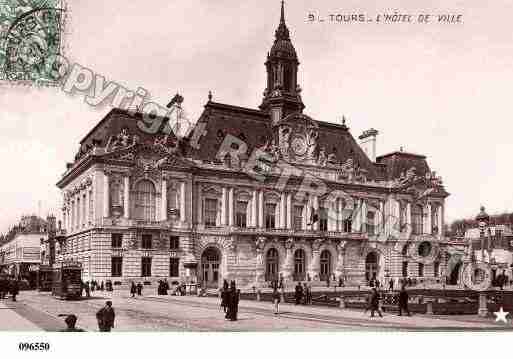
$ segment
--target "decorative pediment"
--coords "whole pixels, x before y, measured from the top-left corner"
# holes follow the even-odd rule
[[[411,167],[406,173],[402,173],[400,178],[393,184],[395,188],[412,194],[415,200],[416,201],[420,201],[432,194],[440,194],[444,195],[446,193],[443,187],[442,177],[436,176],[436,172],[427,172],[424,177],[416,174],[416,167]]]

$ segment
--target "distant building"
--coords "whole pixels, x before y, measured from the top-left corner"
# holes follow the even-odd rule
[[[472,250],[475,260],[492,264],[492,281],[496,275],[501,274],[504,269],[510,278],[513,278],[512,270],[513,260],[513,232],[510,226],[502,224],[503,225],[490,225],[486,231],[484,238],[480,238],[480,232],[479,228],[473,228],[466,230],[464,237],[467,242],[472,246]]]
[[[41,259],[40,251],[41,245],[48,237],[46,221],[34,215],[22,217],[19,224],[15,226],[4,236],[4,240],[0,244],[0,271],[21,279],[25,279],[29,281],[31,286],[35,286],[37,276],[37,272]]]

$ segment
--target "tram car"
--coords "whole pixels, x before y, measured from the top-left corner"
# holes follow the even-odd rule
[[[52,295],[67,300],[77,300],[81,298],[82,280],[81,282],[82,267],[80,263],[75,262],[71,263],[62,263],[57,265],[53,270]]]
[[[53,272],[53,268],[51,266],[45,265],[40,265],[37,274],[37,287],[38,291],[43,291],[48,292],[52,291]]]

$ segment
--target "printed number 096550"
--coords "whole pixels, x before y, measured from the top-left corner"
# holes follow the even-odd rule
[[[19,350],[22,351],[47,351],[50,349],[50,345],[51,344],[42,342],[36,343],[19,342]]]

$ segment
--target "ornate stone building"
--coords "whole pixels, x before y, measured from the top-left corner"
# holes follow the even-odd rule
[[[444,236],[444,200],[448,196],[439,177],[431,171],[424,156],[400,151],[376,157],[375,142],[378,131],[371,129],[360,136],[361,146],[353,137],[345,123],[336,124],[315,120],[303,113],[305,108],[297,78],[299,62],[287,28],[282,4],[281,20],[266,62],[267,86],[259,109],[251,109],[213,102],[211,95],[192,131],[183,139],[170,134],[145,132],[141,114],[118,109],[113,110],[81,140],[80,152],[57,184],[64,194],[63,221],[66,237],[57,247],[58,259],[74,259],[83,263],[85,279],[120,281],[196,280],[212,287],[220,285],[223,279],[235,279],[242,287],[261,286],[282,276],[286,282],[310,279],[314,284],[329,277],[342,278],[348,283],[365,283],[372,279],[411,277],[432,281],[442,278],[449,253]],[[167,120],[157,117],[153,121],[163,121],[163,128]]]

